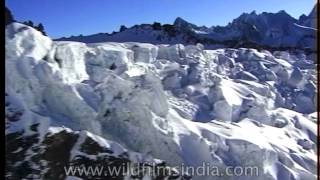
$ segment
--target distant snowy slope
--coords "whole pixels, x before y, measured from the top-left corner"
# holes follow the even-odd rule
[[[200,167],[204,162],[222,171],[228,167],[259,167],[259,176],[201,176],[194,175],[192,179],[211,180],[215,179],[290,180],[315,180],[317,171],[317,134],[315,117],[317,86],[314,54],[307,55],[302,51],[270,51],[242,48],[237,49],[225,48],[213,50],[205,50],[202,44],[192,45],[156,45],[144,43],[98,43],[88,44],[77,42],[53,41],[32,28],[18,23],[12,23],[6,27],[6,85],[6,133],[8,152],[6,162],[6,178],[68,179],[60,165],[107,163],[110,167],[117,166],[122,162],[143,163],[157,162],[153,166],[165,166],[168,171],[165,177],[184,179],[189,179],[173,167],[183,164],[193,167]],[[137,179],[150,179],[143,172]],[[131,176],[118,179],[135,179]]]

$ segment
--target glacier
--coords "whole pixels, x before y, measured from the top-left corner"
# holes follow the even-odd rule
[[[5,81],[6,103],[6,136],[22,131],[26,137],[35,133],[29,128],[37,123],[40,143],[33,145],[38,147],[48,134],[57,134],[65,128],[65,132],[78,132],[79,137],[90,137],[102,146],[113,147],[114,152],[121,151],[138,152],[140,157],[146,157],[163,160],[171,167],[178,166],[183,163],[189,166],[196,167],[205,162],[223,169],[229,166],[259,166],[259,176],[192,177],[196,179],[220,179],[303,180],[316,179],[317,169],[317,121],[316,117],[317,101],[315,54],[306,54],[302,51],[271,51],[242,48],[224,48],[213,50],[206,50],[202,44],[190,45],[176,44],[172,45],[129,42],[123,43],[108,42],[104,43],[88,43],[60,41],[53,41],[36,30],[23,24],[13,23],[6,27]],[[77,147],[73,146],[71,161],[75,156]],[[30,151],[24,155],[30,156]]]

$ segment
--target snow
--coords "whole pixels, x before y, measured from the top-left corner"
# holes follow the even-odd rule
[[[149,157],[164,160],[172,167],[183,163],[195,167],[207,162],[222,169],[228,166],[257,166],[263,170],[260,179],[284,179],[291,176],[297,179],[316,179],[316,140],[317,134],[315,117],[316,103],[314,99],[317,92],[310,84],[315,84],[316,74],[315,67],[305,66],[298,68],[295,62],[300,56],[287,52],[279,53],[262,52],[252,49],[231,49],[205,50],[202,45],[155,45],[143,43],[102,43],[92,44],[52,41],[35,30],[19,23],[13,23],[6,28],[6,98],[15,108],[24,112],[20,121],[7,128],[6,133],[13,132],[19,129],[26,129],[35,122],[40,122],[40,134],[53,134],[66,130],[78,131],[79,138],[71,153],[73,158],[79,151],[79,146],[88,136],[100,145],[111,149],[118,154],[129,151],[130,157],[137,161]],[[242,71],[254,78],[244,79],[236,74]],[[194,177],[200,179],[212,179],[212,177]],[[134,152],[138,152],[144,155],[137,157]],[[10,107],[5,112],[10,115]],[[301,59],[301,61],[308,61],[311,59]],[[302,103],[308,102],[308,106]]]
[[[294,25],[299,27],[305,29],[316,31],[318,30],[315,28],[305,26],[294,23]]]
[[[67,83],[78,83],[88,79],[88,75],[85,68],[86,68],[85,63],[85,55],[87,48],[85,44],[81,43],[66,43],[63,42],[59,43],[55,43],[54,54],[56,55],[52,58],[56,61],[58,61],[59,66],[61,67],[61,71],[63,76],[63,80]]]
[[[32,28],[24,26],[24,25],[17,23],[13,24],[15,25],[11,25],[7,26],[5,33],[6,35],[6,58],[32,57],[33,58],[37,61],[43,58],[48,52],[51,48],[52,42],[52,40],[45,36],[42,36],[40,32]],[[24,37],[29,37],[27,38],[22,38]]]

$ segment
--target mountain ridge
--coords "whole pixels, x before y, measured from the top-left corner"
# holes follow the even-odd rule
[[[156,44],[192,44],[201,43],[208,49],[214,49],[222,47],[231,48],[238,48],[238,47],[275,50],[289,50],[293,48],[310,51],[316,51],[315,37],[316,29],[314,21],[316,5],[308,16],[302,14],[299,19],[290,16],[286,11],[282,10],[275,13],[262,12],[258,14],[254,10],[250,13],[243,13],[225,26],[214,26],[208,27],[195,25],[178,16],[172,24],[161,24],[157,22],[150,24],[145,24],[135,25],[118,32],[108,33],[100,33],[83,36],[84,35],[65,37],[54,39],[60,41],[77,41],[87,43],[110,42],[140,42]]]

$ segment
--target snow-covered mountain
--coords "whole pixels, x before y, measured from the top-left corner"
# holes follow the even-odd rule
[[[179,17],[174,21],[173,25],[167,24],[163,25],[157,23],[137,25],[111,34],[106,33],[102,33],[85,36],[74,36],[66,38],[64,37],[57,40],[66,41],[76,41],[88,43],[107,42],[140,42],[158,44],[189,44],[202,43],[206,49],[214,49],[223,47],[234,48],[242,47],[251,48],[256,48],[274,50],[287,50],[292,48],[316,51],[316,29],[315,25],[316,19],[316,5],[308,16],[302,15],[298,20],[292,17],[284,11],[280,11],[276,13],[264,13],[258,14],[254,11],[250,13],[244,13],[225,26],[199,27]]]
[[[63,167],[70,165],[90,165],[103,164],[108,167],[117,167],[124,162],[132,162],[133,168],[139,164],[152,164],[148,167],[165,167],[168,179],[188,179],[190,174],[174,168],[182,163],[191,167],[200,167],[204,162],[222,171],[228,167],[258,167],[258,176],[226,176],[193,176],[193,179],[203,179],[302,180],[316,180],[317,160],[316,77],[315,54],[306,55],[301,50],[268,52],[267,50],[222,48],[214,50],[206,50],[203,45],[171,45],[140,43],[99,43],[87,44],[79,42],[53,41],[33,28],[17,23],[12,23],[6,27],[5,89],[6,93],[6,136],[7,140],[6,169],[6,179],[33,179],[98,179],[100,177],[66,176]],[[117,179],[150,179],[144,171],[139,176],[119,177]],[[131,28],[111,37],[119,37],[127,32],[134,32],[136,28]],[[176,26],[194,26],[177,19]],[[243,15],[241,18],[266,16],[262,15]],[[165,179],[165,176],[155,175],[152,179]],[[279,12],[285,18],[289,18],[285,13]],[[238,24],[236,20],[228,28]],[[157,32],[150,29],[145,32]]]

